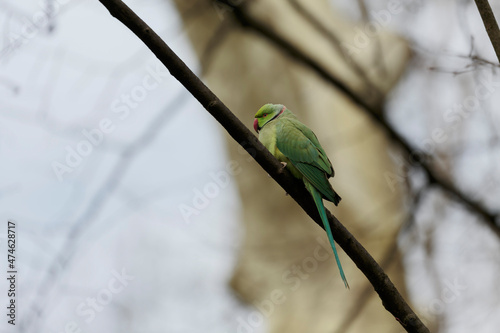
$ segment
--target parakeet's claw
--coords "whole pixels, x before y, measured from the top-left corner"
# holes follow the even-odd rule
[[[283,172],[285,169],[287,165],[287,163],[285,162],[280,162],[282,166],[280,170],[279,169],[279,173],[283,173]]]

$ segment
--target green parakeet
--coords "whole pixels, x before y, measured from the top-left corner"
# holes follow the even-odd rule
[[[297,178],[303,181],[307,190],[311,193],[328,236],[343,281],[346,287],[349,287],[338,256],[332,233],[326,214],[322,199],[329,200],[337,206],[341,198],[333,189],[327,178],[334,176],[334,170],[326,154],[313,131],[300,122],[293,113],[282,104],[266,104],[255,114],[254,129],[259,135],[259,139],[268,150]]]

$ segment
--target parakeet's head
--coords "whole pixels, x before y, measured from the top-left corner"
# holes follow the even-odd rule
[[[275,119],[283,113],[286,108],[283,104],[266,104],[261,107],[255,115],[254,126],[255,131],[258,133],[266,124]]]

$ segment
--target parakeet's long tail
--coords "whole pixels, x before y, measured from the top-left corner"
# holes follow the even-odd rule
[[[334,254],[339,270],[341,277],[345,285],[345,287],[349,289],[349,286],[347,281],[339,258],[337,253],[335,244],[332,233],[326,214],[321,194],[310,184],[307,182],[305,182],[306,188],[312,195],[313,198],[328,236],[329,241],[333,250]]]

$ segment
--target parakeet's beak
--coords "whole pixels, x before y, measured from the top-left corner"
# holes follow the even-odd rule
[[[258,121],[257,117],[254,121],[253,126],[256,132],[259,133]]]

